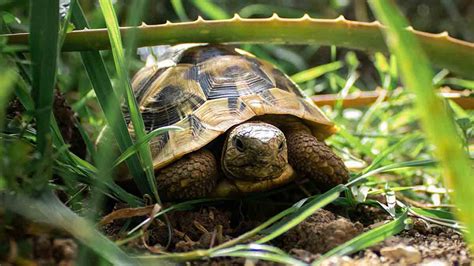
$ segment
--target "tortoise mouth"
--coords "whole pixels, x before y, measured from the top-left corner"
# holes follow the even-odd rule
[[[285,166],[287,163],[283,165],[280,163],[257,162],[253,162],[253,163],[234,165],[227,163],[224,171],[227,177],[234,180],[251,181],[262,181],[276,179],[282,175],[286,168]]]
[[[257,192],[266,191],[282,186],[294,180],[296,176],[294,170],[291,165],[287,164],[280,176],[272,179],[260,180],[256,182],[254,181],[228,179],[224,178],[217,184],[216,188],[212,191],[210,196],[215,197],[222,197],[237,196],[249,193]]]

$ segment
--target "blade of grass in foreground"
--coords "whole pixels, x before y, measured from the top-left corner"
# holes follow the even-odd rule
[[[126,149],[115,161],[113,165],[115,167],[116,167],[121,163],[127,159],[139,150],[142,145],[148,144],[151,139],[159,135],[165,133],[163,132],[171,131],[184,130],[180,127],[176,126],[166,126],[164,127],[158,128],[150,132],[143,138],[138,142]]]
[[[396,143],[387,148],[380,153],[373,159],[372,163],[361,172],[361,175],[369,172],[381,166],[381,165],[386,158],[402,145],[407,142],[413,140],[417,138],[420,138],[419,134],[413,133],[415,134],[410,134],[405,136]]]
[[[336,61],[324,65],[320,65],[300,72],[293,75],[291,77],[292,80],[297,83],[301,83],[312,80],[325,74],[339,69],[343,67],[343,63],[340,61]]]
[[[197,250],[181,253],[172,253],[164,255],[154,256],[143,256],[137,257],[140,261],[150,263],[155,262],[157,263],[164,259],[175,261],[185,261],[194,260],[202,258],[214,256],[215,253],[219,257],[219,252],[224,249],[229,248],[253,237],[259,233],[267,233],[267,235],[256,242],[258,245],[271,240],[295,226],[316,211],[321,208],[337,199],[340,193],[347,188],[343,185],[339,185],[323,194],[301,200],[289,208],[275,215],[260,225],[249,231],[238,236],[238,237],[207,250]],[[138,226],[128,233],[134,232],[140,227]],[[244,255],[243,254],[232,254],[236,256]],[[265,254],[255,254],[253,255],[260,256]],[[282,219],[286,217],[289,217],[283,221]],[[191,200],[190,202],[184,204],[191,204]],[[250,256],[252,254],[245,254]]]
[[[5,192],[0,193],[0,205],[31,220],[48,224],[52,226],[63,230],[69,233],[83,244],[91,249],[108,261],[115,265],[135,265],[138,263],[129,257],[112,242],[94,228],[94,226],[62,204],[52,192],[49,191],[42,194],[39,199],[33,199],[26,196]]]
[[[171,0],[171,3],[175,12],[178,16],[181,22],[182,21],[189,21],[189,19],[186,13],[185,9],[181,0]]]
[[[264,231],[269,233],[264,237],[256,241],[256,243],[264,243],[269,241],[279,236],[300,223],[315,212],[333,201],[338,198],[340,193],[346,189],[346,186],[342,185],[338,185],[330,190],[309,200],[303,207],[297,208],[295,212],[288,218],[290,219],[285,219],[275,224],[271,227]],[[301,204],[300,202],[296,204]]]
[[[18,77],[15,72],[16,72],[14,68],[10,67],[5,69],[7,70],[0,74],[0,80],[3,82],[0,82],[0,132],[3,132],[4,127],[5,109],[8,103],[8,100],[13,89],[15,82]],[[4,168],[4,164],[3,160],[0,164],[0,190],[6,185],[3,174],[5,170]],[[4,146],[3,139],[4,138],[0,137],[0,158],[4,158]],[[2,60],[0,59],[0,67],[6,67],[7,64],[3,64]]]
[[[43,157],[43,160],[50,160],[51,146],[50,119],[51,120],[53,98],[53,94],[56,78],[56,70],[58,51],[59,13],[59,0],[39,0],[31,2],[31,17],[30,30],[31,34],[30,45],[33,79],[32,93],[35,104],[35,112],[37,132],[37,147]],[[51,176],[51,164],[41,171],[47,170],[42,173],[48,180]]]
[[[104,112],[107,122],[121,150],[124,151],[129,147],[133,145],[132,139],[129,134],[127,126],[120,108],[120,102],[114,91],[102,57],[98,51],[92,51],[88,52],[81,52],[82,60],[101,107]],[[149,189],[138,157],[135,153],[127,160],[127,164],[139,190],[142,194],[149,193]],[[89,27],[78,1],[73,7],[72,20],[77,28],[82,28]]]
[[[433,76],[428,59],[413,34],[405,30],[407,23],[392,1],[370,0],[370,5],[378,19],[388,27],[386,33],[386,41],[389,48],[397,57],[403,81],[407,87],[413,91],[416,95],[415,103],[421,118],[422,125],[429,139],[436,147],[435,151],[445,174],[446,185],[453,190],[455,204],[459,207],[458,217],[466,224],[468,230],[467,238],[470,243],[474,244],[474,205],[474,186],[472,186],[472,178],[474,174],[471,163],[462,147],[462,141],[458,134],[453,120],[440,98],[436,96],[432,83]],[[474,245],[470,248],[474,252]]]
[[[406,210],[402,215],[395,220],[364,233],[331,250],[326,253],[316,261],[311,264],[314,265],[319,265],[323,260],[332,256],[342,256],[354,253],[355,252],[364,249],[382,241],[389,237],[397,234],[405,228],[407,216]]]
[[[121,88],[120,92],[124,91],[126,95],[126,100],[131,119],[136,137],[139,143],[142,139],[146,137],[145,126],[138,107],[130,82],[128,78],[128,74],[124,58],[125,58],[122,43],[121,36],[117,19],[111,0],[99,0],[100,6],[105,19],[111,44],[114,61],[117,74],[120,80],[119,85]],[[156,181],[154,176],[152,156],[148,145],[141,145],[138,150],[139,155],[146,174],[148,188],[152,193],[158,203],[161,203],[157,189]]]
[[[283,251],[275,247],[266,245],[258,244],[250,244],[248,245],[238,245],[230,248],[222,249],[218,251],[213,253],[210,257],[236,257],[251,258],[285,264],[288,265],[294,265],[301,266],[308,265],[304,262],[296,259],[290,256]]]
[[[357,184],[369,177],[380,173],[393,171],[405,168],[416,167],[431,167],[436,165],[438,163],[434,160],[428,159],[424,160],[417,160],[413,161],[399,162],[383,166],[366,172],[365,171],[362,173],[358,175],[353,179],[351,179],[349,183],[345,185],[349,187]]]
[[[191,0],[192,4],[211,19],[225,19],[230,18],[230,17],[225,10],[219,7],[218,5],[214,4],[212,0]]]

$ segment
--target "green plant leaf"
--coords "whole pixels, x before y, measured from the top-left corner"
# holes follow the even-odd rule
[[[424,160],[419,160],[403,162],[395,163],[377,168],[370,171],[368,171],[358,175],[350,181],[347,185],[349,187],[357,184],[369,177],[380,173],[393,171],[405,168],[416,167],[429,167],[434,166],[438,163],[434,160],[428,159]]]
[[[211,0],[191,0],[192,3],[202,12],[207,16],[212,19],[225,19],[230,17],[225,10],[221,8],[217,5]]]
[[[171,0],[171,5],[172,3],[173,8],[181,21],[188,21],[189,19],[186,13],[185,9],[183,5],[182,0]]]
[[[131,146],[124,151],[115,161],[112,167],[116,167],[135,153],[139,150],[142,145],[147,144],[153,138],[168,131],[173,131],[184,130],[180,127],[176,126],[168,126],[164,127],[158,128],[148,133],[145,137],[141,139],[132,146]]]
[[[90,223],[76,214],[67,207],[63,205],[55,195],[50,191],[45,191],[37,200],[24,195],[7,192],[0,192],[0,205],[11,211],[21,215],[36,222],[41,222],[63,230],[70,234],[84,245],[90,248],[109,262],[115,265],[129,265],[138,263],[127,255],[105,236],[95,229],[94,225]]]
[[[81,52],[81,57],[89,78],[96,94],[97,98],[119,147],[123,151],[134,144],[128,130],[123,114],[120,108],[120,102],[113,88],[102,57],[98,51],[90,51],[88,52]],[[126,161],[128,166],[137,186],[142,194],[149,193],[148,183],[140,163],[139,157],[135,154]],[[73,6],[72,13],[72,20],[77,28],[82,28],[89,27],[81,8],[78,2]]]
[[[266,229],[266,230],[262,232],[268,234],[255,242],[258,243],[264,243],[269,241],[279,236],[300,223],[315,212],[338,198],[340,193],[346,189],[346,186],[342,185],[339,185],[326,192],[320,195],[307,199],[307,203],[303,204],[305,202],[299,202],[293,206],[294,212],[288,217]],[[298,206],[303,205],[300,207]]]
[[[50,160],[47,155],[51,150],[51,142],[50,123],[52,111],[53,96],[53,92],[56,80],[58,49],[59,17],[59,0],[39,0],[31,2],[31,14],[30,33],[31,31],[30,46],[33,80],[32,93],[35,104],[35,112],[37,131],[37,147],[46,160]],[[46,167],[46,173],[42,173],[47,178],[51,176],[50,167]]]
[[[252,258],[269,261],[290,265],[294,265],[303,266],[307,264],[290,256],[280,249],[275,247],[266,245],[258,244],[251,244],[247,245],[237,245],[233,247],[218,250],[210,254],[210,257],[237,257]]]
[[[421,137],[417,134],[410,134],[406,136],[405,136],[396,143],[388,148],[384,150],[375,157],[370,165],[364,169],[360,174],[364,174],[373,170],[380,166],[387,156],[394,152],[396,149],[400,148],[400,146],[409,141]]]
[[[144,123],[129,80],[125,60],[123,47],[117,19],[111,0],[99,0],[100,6],[106,22],[110,39],[115,66],[119,80],[120,91],[125,93],[127,106],[129,111],[135,134],[138,142],[140,142],[146,135]],[[161,203],[160,199],[158,194],[151,153],[150,149],[148,145],[140,145],[139,150],[139,154],[143,167],[145,171],[148,189],[155,198],[158,203]]]
[[[447,187],[452,189],[454,196],[454,201],[461,211],[457,212],[460,218],[466,225],[469,232],[466,236],[470,243],[474,244],[474,204],[474,186],[472,186],[473,168],[468,156],[462,146],[462,140],[456,129],[455,124],[444,103],[434,92],[432,83],[433,75],[429,62],[421,46],[413,34],[403,29],[407,26],[406,19],[402,16],[393,2],[382,0],[371,0],[369,3],[377,18],[388,27],[385,33],[387,44],[393,54],[397,57],[402,79],[408,89],[412,90],[416,95],[415,103],[420,116],[423,128],[428,138],[436,147],[436,154],[444,171]],[[473,251],[474,245],[470,245]]]
[[[302,71],[291,76],[292,80],[297,83],[301,83],[312,80],[325,74],[339,69],[343,67],[343,62],[339,61],[335,61],[327,64],[321,65]]]

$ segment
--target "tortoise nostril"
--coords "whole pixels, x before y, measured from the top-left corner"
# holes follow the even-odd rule
[[[244,145],[241,139],[237,137],[235,139],[235,146],[238,151],[243,152],[245,147],[244,146]]]

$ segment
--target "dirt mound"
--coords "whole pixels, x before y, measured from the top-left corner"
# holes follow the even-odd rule
[[[358,222],[354,223],[343,217],[337,216],[331,212],[322,209],[313,214],[304,221],[280,237],[278,245],[285,250],[302,249],[316,254],[326,252],[335,247],[351,239],[362,232],[363,228],[362,224]]]

